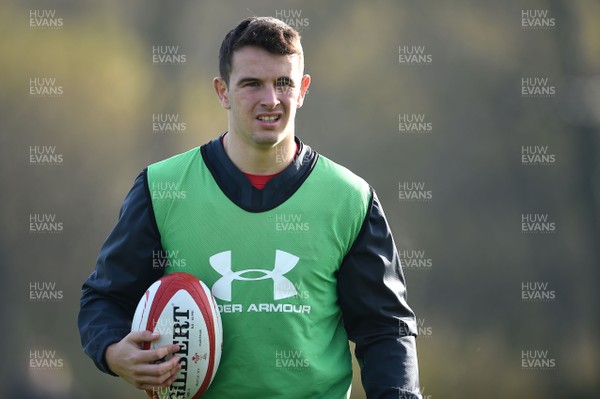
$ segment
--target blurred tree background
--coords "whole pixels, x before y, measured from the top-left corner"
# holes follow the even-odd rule
[[[303,36],[307,71],[312,77],[312,86],[297,121],[297,135],[321,153],[352,169],[372,184],[383,203],[399,249],[403,252],[410,303],[418,315],[421,333],[418,343],[422,390],[425,398],[597,398],[599,389],[600,175],[600,3],[594,0],[462,1],[178,1],[4,1],[0,5],[0,120],[2,223],[0,246],[3,256],[0,284],[3,362],[0,366],[0,398],[140,398],[145,396],[121,380],[101,374],[81,350],[76,323],[82,282],[93,269],[98,250],[115,223],[120,205],[137,174],[148,164],[204,143],[226,130],[226,116],[213,93],[210,79],[217,74],[218,47],[226,32],[240,20],[253,15],[291,17]],[[522,232],[522,215],[546,215],[556,228],[548,235]],[[523,165],[521,155],[526,146],[545,146],[555,159],[547,164]],[[430,201],[404,201],[399,194],[399,184],[420,182],[431,195]],[[54,216],[64,227],[56,234],[30,231],[31,215]],[[524,78],[548,78],[544,88],[553,87],[555,94],[531,98],[522,95]],[[177,45],[181,62],[163,65],[153,62],[153,47]],[[541,283],[555,295],[550,301],[523,301],[524,284]],[[432,129],[424,133],[399,130],[401,115],[421,115]],[[186,126],[178,131],[152,131],[155,114],[176,116]],[[44,146],[63,156],[57,165],[31,163],[31,151]],[[427,61],[408,66],[399,58],[403,46],[423,48]],[[524,353],[538,350],[552,367],[523,368]],[[44,284],[52,284],[59,300],[31,300]],[[54,361],[55,368],[35,369],[30,363],[38,354]],[[545,30],[523,25],[524,17],[555,22]],[[37,78],[55,79],[41,85],[57,95],[35,96]],[[365,398],[357,374],[352,398]],[[409,261],[420,250],[426,265]]]

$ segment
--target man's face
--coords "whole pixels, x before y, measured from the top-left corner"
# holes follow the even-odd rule
[[[235,134],[248,145],[259,147],[272,147],[283,141],[286,137],[291,138],[294,134],[294,121],[297,108],[301,106],[311,78],[303,73],[299,55],[276,55],[256,46],[246,46],[234,51],[231,72],[228,85],[220,78],[215,78],[215,88],[223,106],[229,110],[229,125],[230,133]]]

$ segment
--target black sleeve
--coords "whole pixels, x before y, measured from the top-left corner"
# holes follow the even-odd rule
[[[351,249],[344,259],[338,273],[338,294],[345,328],[351,341],[355,342],[356,348],[355,352],[361,368],[362,383],[369,399],[406,398],[420,399],[418,369],[415,339],[417,332],[415,316],[406,301],[406,287],[397,250],[388,224],[376,195],[373,191],[370,207],[360,232]]]
[[[162,275],[164,270],[160,268],[153,268],[153,258],[162,253],[162,246],[151,203],[145,169],[136,179],[132,188],[123,202],[117,223],[100,250],[95,269],[83,284],[78,323],[82,345],[85,352],[89,355],[100,370],[111,375],[116,375],[109,369],[104,356],[106,348],[111,344],[119,341],[129,333],[134,312],[138,302],[148,287]]]

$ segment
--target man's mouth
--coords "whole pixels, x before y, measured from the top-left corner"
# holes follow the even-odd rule
[[[256,118],[259,120],[265,122],[274,122],[279,120],[281,116],[282,115],[261,115]]]

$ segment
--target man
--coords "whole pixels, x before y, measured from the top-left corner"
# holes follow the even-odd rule
[[[118,222],[101,249],[96,268],[84,284],[79,321],[82,344],[100,370],[121,377],[140,389],[152,390],[171,385],[179,368],[178,345],[151,350],[140,350],[141,343],[158,338],[149,331],[130,333],[130,324],[136,304],[149,285],[165,273],[184,271],[195,275],[211,287],[222,313],[224,340],[220,368],[205,398],[348,398],[352,378],[348,339],[355,341],[363,384],[369,398],[420,398],[415,340],[416,332],[415,316],[405,301],[405,286],[397,251],[380,204],[373,190],[362,179],[322,156],[294,136],[295,111],[302,106],[311,78],[303,73],[304,65],[299,33],[279,20],[253,17],[245,20],[227,34],[220,48],[219,75],[213,83],[220,102],[228,115],[228,130],[224,135],[198,148],[150,166],[139,175],[124,202]],[[168,268],[156,267],[156,254],[167,254]],[[167,354],[176,354],[169,361],[155,363]],[[174,189],[186,195],[165,195]]]

